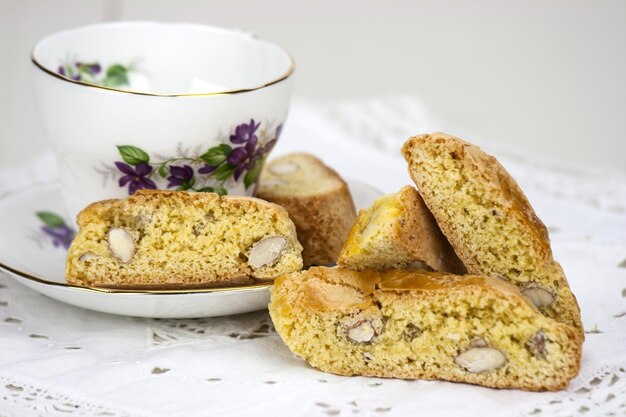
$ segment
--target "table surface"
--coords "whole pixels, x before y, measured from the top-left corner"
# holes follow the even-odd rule
[[[466,132],[464,138],[495,154],[525,190],[536,211],[549,228],[556,259],[561,262],[580,303],[586,332],[581,372],[565,391],[554,393],[529,393],[513,390],[501,391],[455,383],[334,376],[317,371],[289,352],[275,332],[266,311],[221,318],[166,320],[113,316],[80,309],[51,300],[18,284],[0,271],[0,416],[113,416],[270,415],[274,416],[403,415],[489,416],[540,415],[563,416],[586,411],[586,416],[625,412],[626,401],[626,178],[592,167],[578,167],[539,158],[523,150],[502,146]],[[410,182],[398,148],[415,130],[428,131],[433,126],[418,100],[406,97],[400,100],[380,99],[321,107],[303,102],[295,103],[276,154],[305,149],[318,155],[344,176],[357,178],[389,193]],[[14,191],[32,182],[56,182],[53,157],[45,155],[34,164],[18,170],[0,171],[0,194]]]

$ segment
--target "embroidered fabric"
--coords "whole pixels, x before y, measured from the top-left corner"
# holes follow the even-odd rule
[[[581,372],[565,391],[554,393],[530,393],[513,390],[495,390],[467,385],[433,381],[411,381],[329,375],[316,370],[291,354],[275,332],[266,311],[221,318],[183,319],[144,319],[103,314],[59,303],[24,287],[0,271],[0,417],[47,416],[122,416],[265,415],[280,416],[315,415],[324,416],[369,415],[523,416],[620,415],[626,413],[626,176],[598,168],[574,166],[529,154],[518,149],[462,132],[462,136],[496,155],[518,181],[550,230],[555,257],[562,263],[581,306],[587,339],[584,345]],[[296,102],[276,154],[299,149],[316,153],[343,175],[358,178],[390,193],[410,182],[398,150],[407,136],[441,127],[416,99],[409,97],[390,97],[381,99],[329,104]],[[0,171],[0,195],[37,182],[57,181],[54,159],[48,154],[18,172]]]

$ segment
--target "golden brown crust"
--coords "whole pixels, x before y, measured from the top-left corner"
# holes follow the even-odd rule
[[[125,199],[108,199],[92,203],[79,212],[76,220],[79,227],[88,222],[98,219],[102,213],[108,210],[112,207],[123,204],[129,206],[140,206],[148,204],[153,204],[167,199],[174,198],[181,200],[187,205],[194,207],[202,207],[211,204],[226,204],[243,207],[246,210],[252,208],[265,207],[262,209],[274,212],[276,216],[283,217],[288,215],[287,211],[280,205],[259,198],[244,196],[231,196],[229,195],[221,196],[215,193],[197,193],[162,190],[153,190],[143,189],[137,191],[132,195]]]
[[[312,155],[303,153],[294,153],[275,159],[267,164],[262,174],[259,188],[257,192],[258,197],[277,204],[285,208],[296,227],[298,238],[304,249],[302,254],[305,268],[312,265],[327,265],[334,264],[356,216],[354,205],[349,189],[345,181],[334,171]],[[316,184],[317,178],[312,177],[302,180],[298,180],[300,187],[310,190],[306,195],[297,194],[290,194],[282,189],[263,185],[265,181],[278,178],[293,183],[294,179],[289,175],[276,175],[271,173],[272,166],[287,161],[296,161],[302,165],[314,164],[333,185],[321,191],[316,191]]]
[[[457,274],[466,274],[467,270],[440,229],[435,219],[419,194],[413,187],[405,186],[400,193],[400,199],[406,210],[405,214],[397,225],[399,242],[415,256],[417,260],[423,262],[435,271],[451,272]]]
[[[283,276],[276,281],[271,293],[270,313],[279,334],[292,351],[323,371],[349,376],[357,375],[393,378],[445,380],[471,383],[496,388],[515,388],[533,391],[558,390],[564,388],[579,371],[582,339],[574,328],[544,317],[523,297],[515,286],[494,278],[475,276],[461,276],[423,271],[356,271],[322,268],[312,268],[305,272]],[[508,363],[501,370],[475,373],[462,371],[449,357],[464,351],[475,336],[483,337],[505,354]],[[369,317],[385,317],[382,328],[372,343],[347,343],[334,329],[348,318],[361,321]],[[549,357],[540,359],[531,356],[524,340],[539,329],[548,335]],[[427,339],[407,342],[400,333],[407,322],[426,326],[419,336]],[[445,335],[453,322],[458,322],[455,337]],[[449,304],[440,305],[441,300],[449,300]],[[438,323],[433,328],[427,323]]]
[[[403,146],[402,152],[409,165],[409,172],[425,202],[442,230],[470,273],[495,276],[508,280],[523,288],[538,284],[556,297],[553,305],[541,309],[544,314],[574,326],[582,333],[579,308],[560,267],[553,261],[547,229],[536,215],[526,197],[515,181],[493,156],[486,154],[479,148],[453,136],[441,133],[411,137]]]
[[[525,226],[525,230],[529,235],[538,255],[536,260],[537,264],[542,264],[552,256],[547,228],[536,215],[525,195],[516,182],[499,162],[496,158],[483,152],[480,148],[461,139],[444,133],[436,133],[412,137],[406,141],[402,149],[402,153],[409,164],[409,173],[416,184],[426,204],[431,210],[442,230],[471,273],[481,273],[480,263],[476,259],[476,254],[471,252],[468,247],[456,239],[455,226],[442,217],[433,198],[433,193],[424,177],[414,169],[414,155],[420,147],[434,143],[442,145],[454,160],[459,164],[458,171],[471,172],[471,178],[479,178],[482,182],[498,192],[508,204],[505,205],[507,211],[501,215],[517,219]]]
[[[354,288],[367,297],[377,291],[388,292],[422,292],[424,297],[433,292],[444,292],[464,290],[468,288],[484,290],[505,298],[517,306],[523,306],[538,313],[537,308],[524,297],[516,286],[496,278],[474,275],[457,275],[433,271],[396,269],[379,271],[370,269],[359,271],[334,268],[313,267],[309,269],[302,281],[303,285],[314,277],[320,280]],[[327,311],[327,306],[318,302],[325,297],[315,296],[316,302],[314,306],[310,305],[307,299],[300,300],[302,308],[309,309]],[[279,286],[288,278],[283,276],[274,282]],[[333,309],[340,309],[345,306],[333,302]],[[333,300],[336,300],[337,296],[333,295]],[[316,285],[320,284],[316,280]]]
[[[397,193],[383,196],[376,200],[370,208],[360,211],[338,258],[339,267],[361,270],[369,268],[380,269],[405,268],[423,268],[460,274],[468,272],[439,228],[434,218],[415,189],[410,186],[405,186]]]

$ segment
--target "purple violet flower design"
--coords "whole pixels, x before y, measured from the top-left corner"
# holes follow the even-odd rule
[[[68,249],[74,237],[74,231],[65,225],[62,225],[57,227],[42,226],[41,229],[45,234],[52,238],[53,247],[57,247],[61,246]]]
[[[100,64],[96,62],[94,63],[88,64],[86,63],[76,62],[76,67],[80,70],[88,73],[92,75],[95,75],[100,73],[102,69]]]
[[[82,80],[81,79],[80,71],[75,74],[72,73],[74,72],[70,69],[69,77],[73,80],[78,81]],[[63,66],[59,66],[57,70],[57,73],[63,76],[68,76],[68,74],[65,67]]]
[[[72,63],[68,63],[58,66],[57,73],[73,80],[110,87],[120,87],[129,85],[129,74],[133,71],[132,67],[119,64],[111,64],[105,68],[98,62],[85,63],[85,62],[76,61]]]
[[[276,144],[282,132],[283,124],[278,125],[272,134],[270,129],[259,130],[261,123],[251,119],[249,121],[235,126],[229,138],[229,143],[221,143],[209,148],[201,154],[187,155],[180,153],[175,157],[162,157],[157,155],[157,161],[151,161],[150,156],[145,150],[133,145],[116,145],[123,161],[115,162],[116,167],[123,175],[119,180],[120,188],[128,185],[129,195],[139,189],[158,189],[154,179],[160,183],[162,179],[168,181],[167,188],[183,191],[215,192],[221,195],[229,194],[225,185],[228,180],[241,181],[247,190],[256,184],[268,154]],[[81,73],[86,74],[86,70],[82,68]]]
[[[235,167],[234,175],[234,179],[238,180],[241,175],[245,170],[249,170],[262,155],[263,149],[257,149],[258,140],[256,135],[252,135],[245,145],[234,149],[228,157],[227,161],[231,166]],[[232,135],[231,140],[232,142]]]
[[[44,225],[41,227],[41,231],[46,235],[51,238],[54,247],[61,247],[68,249],[73,239],[75,233],[73,229],[66,225],[65,221],[62,217],[55,213],[47,211],[42,211],[34,213]]]
[[[205,165],[198,169],[198,173],[203,174],[210,174],[214,172],[218,167],[219,166],[213,166],[206,164]]]
[[[146,177],[153,171],[153,167],[145,163],[138,163],[134,169],[128,164],[121,162],[115,162],[116,167],[123,173],[126,174],[120,178],[118,183],[120,187],[122,187],[129,183],[129,195],[132,195],[136,191],[140,189],[157,189],[155,182]]]
[[[254,119],[251,119],[249,124],[244,123],[239,125],[235,128],[235,134],[230,136],[230,141],[234,144],[241,144],[249,142],[250,140],[254,140],[255,144],[259,140],[255,134],[260,125],[260,122],[255,124]]]
[[[228,164],[235,168],[233,177],[237,182],[244,171],[249,170],[255,165],[256,161],[262,157],[264,153],[264,147],[257,149],[258,139],[256,133],[261,123],[255,123],[254,119],[251,119],[249,124],[244,123],[235,127],[235,133],[229,137],[232,144],[246,144],[232,150],[227,159]]]
[[[214,174],[218,177],[222,175],[226,177],[232,175],[237,182],[242,174],[247,171],[250,175],[246,174],[248,178],[245,180],[246,186],[255,181],[260,171],[260,166],[256,170],[256,165],[262,161],[275,145],[282,130],[282,124],[278,126],[275,133],[275,137],[259,147],[259,141],[256,133],[261,123],[256,123],[252,118],[249,123],[244,123],[236,127],[234,133],[230,137],[230,142],[236,145],[242,145],[231,149],[228,145],[221,145],[208,151],[204,159],[206,163],[198,171],[199,174]],[[226,147],[228,151],[220,150],[221,147]],[[223,158],[218,155],[224,155]]]
[[[178,190],[187,190],[193,186],[194,182],[194,172],[193,168],[188,165],[181,166],[170,166],[170,173],[172,175],[167,178],[168,182],[168,188],[179,187]]]

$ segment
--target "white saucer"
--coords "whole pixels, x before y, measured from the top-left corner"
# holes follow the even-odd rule
[[[8,272],[10,276],[20,283],[47,296],[63,302],[88,309],[115,314],[143,317],[166,318],[185,318],[223,316],[254,311],[266,308],[269,300],[269,283],[240,287],[182,290],[112,290],[78,286],[67,284],[64,278],[66,250],[64,243],[68,244],[70,231],[63,221],[64,208],[61,200],[59,184],[32,186],[26,190],[5,196],[0,203],[0,268]],[[372,187],[355,180],[348,180],[357,209],[368,207],[381,193]],[[42,211],[51,214],[38,216]],[[47,232],[43,230],[47,223]]]

